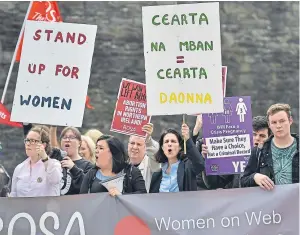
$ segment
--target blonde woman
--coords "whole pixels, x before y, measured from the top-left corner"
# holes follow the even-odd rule
[[[79,154],[85,159],[93,163],[94,164],[96,159],[95,158],[95,150],[96,146],[92,139],[90,137],[86,136],[81,136],[82,141],[81,144],[79,151]]]
[[[97,141],[103,134],[103,133],[96,129],[91,129],[87,131],[84,135],[85,136],[87,136],[91,138],[95,144],[95,146]]]

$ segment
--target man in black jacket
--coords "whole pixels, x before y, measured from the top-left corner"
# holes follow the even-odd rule
[[[291,133],[290,127],[293,122],[290,106],[287,104],[274,104],[267,110],[267,118],[269,126],[273,134],[264,144],[261,149],[257,151],[257,147],[254,148],[241,180],[241,186],[246,187],[259,186],[264,189],[269,190],[273,190],[274,185],[278,185],[295,183],[299,183],[299,136]]]

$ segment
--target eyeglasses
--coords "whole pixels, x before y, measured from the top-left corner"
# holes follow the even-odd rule
[[[36,144],[42,142],[40,140],[30,139],[24,139],[24,144]]]
[[[75,136],[64,136],[63,135],[62,140],[67,140],[71,141],[77,139],[77,137]]]

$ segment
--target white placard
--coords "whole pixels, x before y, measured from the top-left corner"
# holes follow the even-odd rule
[[[163,115],[186,114],[223,112],[222,72],[219,9],[219,3],[201,3],[197,4],[186,4],[142,7],[143,25],[145,68],[147,91],[147,107],[148,115]]]
[[[224,136],[218,137],[206,138],[206,143],[208,150],[208,154],[207,158],[209,159],[216,158],[221,158],[232,157],[250,155],[251,153],[251,141],[250,136],[249,134],[245,134],[243,135]]]
[[[45,22],[37,21],[27,21],[26,23],[23,46],[12,110],[11,119],[13,121],[45,124],[61,126],[70,126],[81,127],[83,118],[89,81],[97,27],[96,25],[91,25],[64,23]]]
[[[126,174],[122,174],[115,177],[112,177],[111,179],[104,181],[101,182],[102,185],[108,190],[113,189],[111,188],[116,188],[121,194],[123,190],[123,183],[125,175]]]

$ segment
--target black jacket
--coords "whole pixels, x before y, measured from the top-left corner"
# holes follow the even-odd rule
[[[193,142],[192,138],[191,138],[186,141],[186,151],[187,158],[183,159],[179,164],[177,174],[177,179],[179,190],[180,191],[196,191],[197,187],[196,176],[201,173],[204,169],[204,160]],[[158,171],[160,172],[155,172],[153,173],[149,192],[152,193],[158,193],[159,191],[160,186],[162,178],[162,170]]]
[[[264,144],[261,150],[256,147],[253,149],[248,163],[246,167],[243,175],[241,179],[241,187],[250,187],[257,186],[254,180],[254,174],[259,173],[266,175],[275,183],[274,175],[272,155],[271,148],[271,142],[274,136],[272,135]],[[297,144],[297,151],[292,160],[292,183],[299,183],[299,136],[295,134],[292,134],[293,137],[296,138]]]
[[[123,190],[122,194],[138,194],[147,193],[146,187],[145,186],[145,182],[141,173],[139,169],[134,166],[131,165],[126,163],[124,170],[125,175],[123,183]],[[96,174],[99,168],[95,165],[84,177],[81,186],[80,190],[80,194],[92,193],[107,192],[106,188],[103,186],[98,188],[93,186],[93,184],[99,183],[97,182],[96,181]],[[93,187],[99,189],[96,191],[92,191]]]
[[[85,176],[89,171],[91,169],[94,167],[94,164],[82,158],[78,160],[74,161],[74,166],[69,170],[67,170],[67,175],[66,179],[63,179],[63,184],[61,188],[61,195],[70,195],[79,194],[82,183]]]

